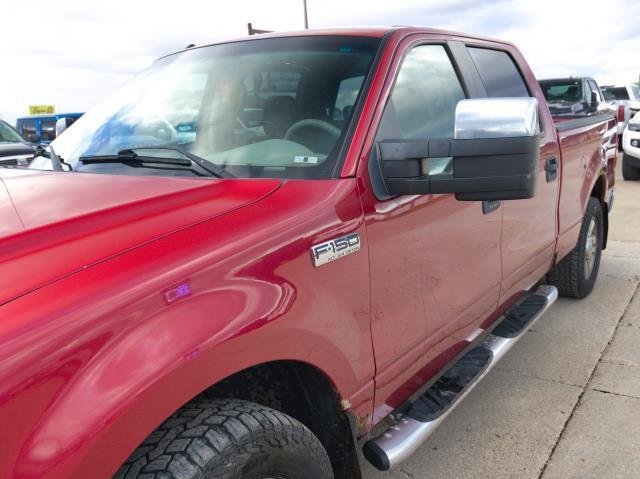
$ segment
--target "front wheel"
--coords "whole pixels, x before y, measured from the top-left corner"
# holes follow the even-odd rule
[[[603,213],[601,203],[595,198],[591,197],[588,202],[579,237],[576,247],[548,273],[547,279],[550,284],[556,286],[560,295],[575,298],[584,298],[592,291],[597,277],[601,256],[603,240]]]
[[[332,465],[322,445],[309,429],[296,420],[276,410],[246,401],[245,400],[196,400],[187,404],[161,425],[139,446],[115,475],[116,479],[333,479]]]

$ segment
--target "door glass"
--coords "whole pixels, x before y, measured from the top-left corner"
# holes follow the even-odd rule
[[[458,101],[465,98],[464,92],[445,48],[441,45],[422,45],[412,49],[407,55],[404,60],[382,117],[376,140],[393,139],[419,140],[433,138],[454,138],[455,109]],[[423,174],[437,174],[451,172],[452,162],[450,157],[445,158],[430,158],[423,166]]]
[[[470,48],[468,50],[478,71],[489,97],[529,97],[530,95],[523,79],[510,56],[506,52],[502,51],[480,48]]]

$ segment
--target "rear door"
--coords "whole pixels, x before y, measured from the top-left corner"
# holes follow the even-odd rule
[[[363,204],[369,245],[372,313],[372,331],[376,362],[376,395],[375,422],[395,408],[475,338],[483,321],[495,311],[499,294],[501,211],[483,207],[483,202],[458,202],[452,194],[388,197],[375,196],[374,177],[366,168],[360,168]],[[471,95],[460,74],[460,66],[453,62],[455,43],[426,43],[422,40],[397,50],[400,65],[388,82],[393,82],[391,92],[383,102],[384,108],[380,122],[372,127],[375,135],[372,151],[375,155],[375,143],[385,140],[410,140],[453,137],[455,108],[459,100]],[[422,166],[426,173],[442,172],[452,167],[451,158],[431,158]]]
[[[517,49],[505,45],[504,49],[496,48],[495,44],[478,44],[466,46],[486,90],[487,97],[523,97],[536,96],[540,104],[541,150],[535,196],[531,199],[507,201],[503,202],[502,209],[503,220],[501,249],[502,263],[502,276],[501,301],[508,300],[521,291],[528,289],[546,273],[551,266],[553,258],[557,233],[557,209],[559,189],[559,168],[560,154],[557,143],[555,129],[543,96],[532,73]]]

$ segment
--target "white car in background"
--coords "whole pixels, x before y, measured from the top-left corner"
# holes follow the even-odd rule
[[[621,136],[628,122],[636,113],[640,111],[640,87],[636,84],[628,84],[620,86],[605,86],[601,88],[605,100],[616,107],[618,124],[618,135]]]
[[[623,146],[622,172],[624,180],[640,180],[640,113],[636,113],[634,117],[629,122],[624,130],[622,142]]]

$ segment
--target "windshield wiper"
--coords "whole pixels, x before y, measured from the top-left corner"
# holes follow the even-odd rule
[[[213,175],[220,178],[234,178],[234,176],[222,168],[212,163],[207,160],[189,152],[182,148],[177,146],[161,146],[146,146],[129,148],[121,150],[115,155],[105,155],[85,156],[78,158],[83,164],[98,163],[124,163],[129,162],[152,163],[171,165],[175,165],[191,167],[194,163],[204,170]],[[164,150],[175,151],[183,155],[186,159],[140,155],[135,150]]]

